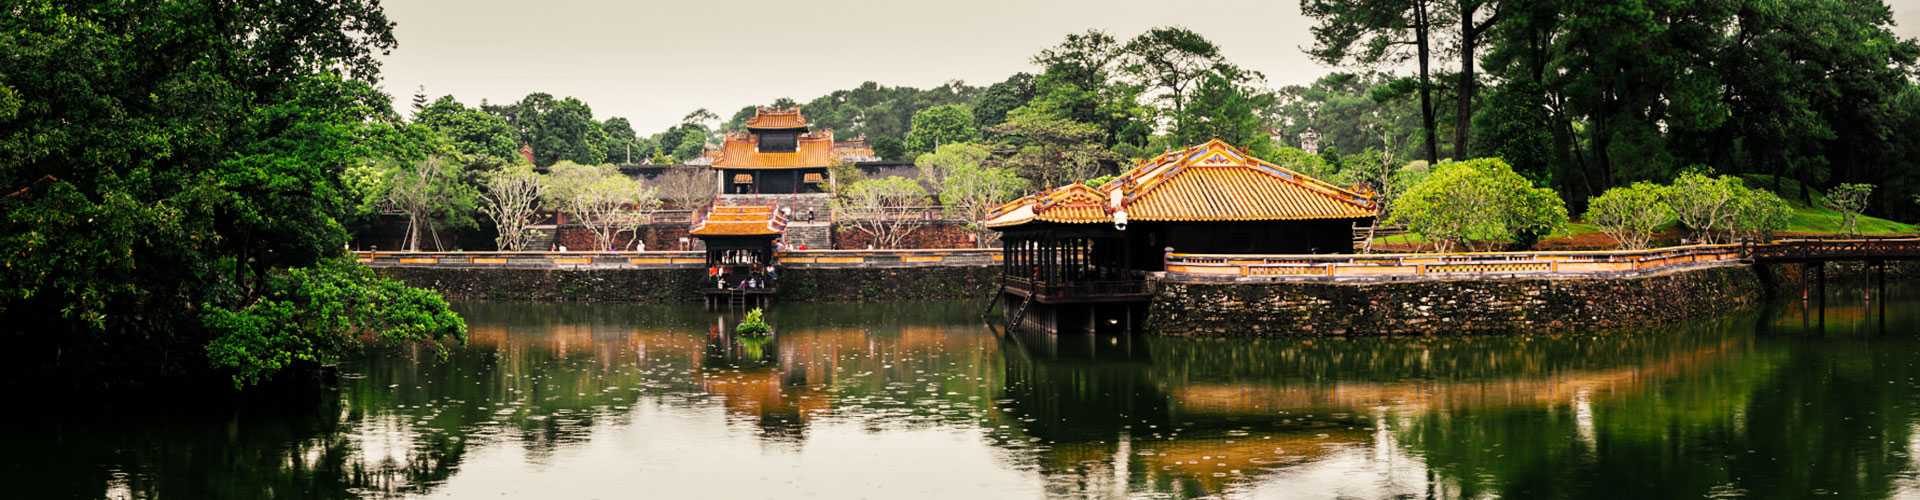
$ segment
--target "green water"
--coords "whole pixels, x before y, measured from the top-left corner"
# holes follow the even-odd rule
[[[533,498],[1018,498],[1044,497],[1457,498],[1920,497],[1914,454],[1920,450],[1920,288],[1896,288],[1886,301],[1842,284],[1820,314],[1795,301],[1763,311],[1638,332],[1461,338],[1275,340],[1001,336],[976,321],[978,304],[786,305],[768,314],[778,336],[760,342],[721,335],[733,321],[695,308],[598,305],[463,304],[474,342],[442,359],[427,350],[384,350],[344,364],[338,390],[211,414],[168,407],[65,415],[59,407],[17,400],[2,464],[8,498],[319,498],[356,497]]]

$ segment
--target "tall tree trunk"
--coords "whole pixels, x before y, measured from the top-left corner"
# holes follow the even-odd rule
[[[1457,160],[1466,160],[1469,156],[1469,138],[1472,114],[1472,103],[1476,93],[1476,62],[1475,51],[1480,28],[1475,25],[1474,18],[1479,6],[1478,1],[1460,1],[1460,19],[1461,69],[1459,77],[1457,103],[1455,121],[1453,157]]]
[[[1422,123],[1424,131],[1426,160],[1431,164],[1438,162],[1436,120],[1431,96],[1430,59],[1429,17],[1427,12],[1428,2],[1424,0],[1415,0],[1414,5],[1416,42],[1418,50],[1418,61]]]

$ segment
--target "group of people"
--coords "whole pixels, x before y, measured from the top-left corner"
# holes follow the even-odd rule
[[[716,289],[764,290],[772,288],[776,277],[776,267],[769,265],[752,267],[750,273],[744,278],[735,280],[730,286],[728,279],[728,266],[715,265],[709,267],[709,277],[715,280]]]

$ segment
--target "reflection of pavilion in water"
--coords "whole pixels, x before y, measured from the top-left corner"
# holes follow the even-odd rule
[[[1025,431],[1050,443],[1032,459],[1050,480],[1051,494],[1122,494],[1133,489],[1201,496],[1252,487],[1270,478],[1324,477],[1337,484],[1357,470],[1387,470],[1379,494],[1416,493],[1432,479],[1417,453],[1404,452],[1399,429],[1442,408],[1556,407],[1564,404],[1582,416],[1581,439],[1593,440],[1592,404],[1612,398],[1625,398],[1735,358],[1752,347],[1750,337],[1714,337],[1685,340],[1659,336],[1630,339],[1620,358],[1609,363],[1592,362],[1569,369],[1555,359],[1525,363],[1509,372],[1409,381],[1340,379],[1351,367],[1332,367],[1332,373],[1288,373],[1250,374],[1217,367],[1244,365],[1246,359],[1265,356],[1288,359],[1287,350],[1341,351],[1340,341],[1294,341],[1281,349],[1237,348],[1232,344],[1189,340],[1094,337],[1096,343],[1070,336],[1013,333],[1005,337],[1006,380],[1004,397],[1016,400]],[[1367,362],[1385,365],[1435,364],[1431,350],[1409,349]],[[1545,340],[1579,346],[1553,356],[1575,357],[1595,354],[1593,347],[1574,337]],[[1194,345],[1222,350],[1240,362],[1211,363]],[[1401,463],[1404,467],[1355,467],[1355,462]]]

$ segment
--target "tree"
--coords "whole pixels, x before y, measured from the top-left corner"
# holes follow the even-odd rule
[[[888,177],[854,182],[839,191],[832,202],[836,220],[845,222],[854,229],[870,236],[878,248],[896,248],[909,236],[924,224],[915,209],[926,204],[928,195],[918,182],[900,177]]]
[[[657,191],[622,173],[610,165],[581,165],[563,161],[552,166],[543,190],[546,202],[557,210],[565,213],[593,234],[596,250],[609,251],[614,250],[619,233],[637,230],[660,205]]]
[[[945,180],[954,172],[965,167],[977,167],[985,163],[992,155],[992,150],[986,146],[972,143],[952,143],[939,146],[934,152],[922,154],[915,158],[915,165],[919,169],[922,180],[929,186],[944,186]]]
[[[1301,13],[1319,22],[1311,29],[1316,45],[1307,52],[1324,63],[1338,65],[1350,60],[1365,65],[1400,64],[1410,58],[1414,60],[1418,69],[1416,86],[1419,94],[1425,158],[1430,163],[1438,163],[1436,121],[1432,98],[1433,84],[1430,73],[1433,33],[1437,25],[1433,14],[1434,0],[1301,0]]]
[[[1275,105],[1274,94],[1263,89],[1263,83],[1257,74],[1226,67],[1207,72],[1175,122],[1174,144],[1197,144],[1213,138],[1218,138],[1247,149],[1258,158],[1272,154],[1275,150],[1263,112]]]
[[[931,107],[921,110],[913,115],[912,126],[905,139],[906,153],[913,154],[927,153],[945,144],[969,142],[978,138],[978,130],[974,123],[972,111],[964,105],[951,104]]]
[[[522,143],[530,145],[534,152],[535,165],[546,166],[564,160],[582,164],[598,164],[608,159],[607,142],[601,124],[594,119],[591,107],[576,98],[555,99],[551,94],[533,93],[512,105],[497,107],[490,110],[504,117],[518,132]]]
[[[443,96],[415,112],[413,121],[448,139],[454,151],[461,155],[468,164],[484,169],[510,164],[518,160],[520,141],[515,130],[503,117],[474,108],[468,108],[450,96]]]
[[[1658,228],[1674,221],[1676,217],[1674,210],[1666,201],[1665,187],[1645,182],[1639,182],[1627,187],[1612,188],[1601,195],[1590,200],[1586,220],[1596,225],[1626,249],[1643,249],[1647,247],[1654,233]]]
[[[1675,210],[1678,222],[1690,231],[1694,239],[1712,244],[1725,229],[1724,224],[1734,207],[1744,183],[1737,178],[1729,176],[1711,177],[1696,171],[1681,174],[1666,192],[1667,203]]]
[[[669,167],[658,178],[657,182],[661,198],[679,209],[692,210],[704,206],[716,196],[717,187],[713,170],[701,167]]]
[[[525,249],[527,227],[540,219],[539,206],[543,185],[541,177],[530,165],[518,164],[482,174],[482,212],[495,222],[496,230],[496,249],[504,251],[516,251]]]
[[[1464,162],[1446,162],[1438,165],[1426,179],[1411,187],[1399,200],[1390,222],[1407,224],[1408,229],[1433,241],[1438,251],[1449,251],[1456,246],[1495,243],[1526,243],[1550,233],[1568,221],[1564,203],[1550,190],[1533,186],[1499,159],[1476,159]]]
[[[1197,85],[1211,74],[1217,74],[1226,63],[1217,46],[1200,35],[1184,28],[1176,27],[1157,27],[1143,33],[1128,42],[1121,50],[1124,55],[1123,69],[1144,87],[1156,89],[1161,93],[1158,98],[1169,103],[1172,116],[1177,120],[1184,118],[1188,90]],[[1234,74],[1241,71],[1228,69]]]
[[[1843,230],[1849,236],[1858,235],[1857,223],[1859,214],[1865,210],[1869,205],[1875,186],[1870,184],[1858,183],[1844,183],[1836,186],[1828,192],[1827,206],[1832,209],[1841,212],[1843,219]]]
[[[204,326],[217,335],[207,344],[206,355],[213,366],[228,370],[234,387],[242,388],[259,383],[298,363],[321,365],[334,364],[342,354],[370,339],[382,343],[426,343],[444,356],[447,346],[465,342],[466,326],[463,319],[449,310],[447,303],[435,292],[405,286],[398,281],[375,276],[371,269],[345,258],[331,258],[308,268],[281,269],[270,274],[259,299],[237,308],[217,307],[209,309],[202,319]]]
[[[10,347],[4,381],[74,389],[133,388],[212,381],[249,383],[338,355],[362,335],[398,343],[431,338],[459,341],[465,326],[428,317],[451,317],[436,295],[386,281],[285,279],[301,273],[325,273],[343,254],[349,238],[341,223],[357,205],[343,179],[348,167],[369,164],[383,135],[398,133],[392,101],[368,83],[378,75],[377,57],[395,45],[390,23],[374,1],[267,3],[206,1],[73,3],[29,0],[10,4],[0,18],[0,123],[0,216],[0,317],[15,327],[0,333]],[[249,342],[273,337],[240,335],[238,325],[286,325],[288,317],[344,319],[359,297],[377,297],[383,310],[405,312],[352,329],[301,329],[293,342]],[[223,346],[247,346],[237,357]]]
[[[990,240],[990,231],[984,225],[988,213],[997,207],[1026,193],[1030,183],[1016,174],[1012,169],[987,167],[977,162],[952,165],[941,184],[940,200],[950,213],[960,216],[977,235],[976,242],[983,245]]]
[[[431,236],[435,250],[445,250],[445,245],[440,241],[439,229],[465,227],[471,224],[470,214],[474,208],[474,192],[465,182],[461,170],[444,155],[433,155],[422,159],[393,162],[388,166],[386,199],[391,205],[408,216],[408,229],[404,245],[408,251],[419,251],[424,236]]]
[[[1769,240],[1773,233],[1786,229],[1790,222],[1793,212],[1792,205],[1774,193],[1764,189],[1743,189],[1742,193],[1736,200],[1729,226],[1735,237],[1763,243]]]
[[[1023,72],[1015,74],[1004,81],[992,85],[983,90],[972,105],[974,122],[980,128],[988,128],[1004,122],[1009,112],[1024,105],[1035,96],[1034,76]]]
[[[992,130],[1001,140],[996,146],[1000,149],[1013,151],[1003,164],[1041,187],[1051,187],[1097,176],[1111,163],[1118,160],[1118,155],[1100,145],[1101,130],[1095,126],[1037,113],[1017,113],[1014,117]]]

